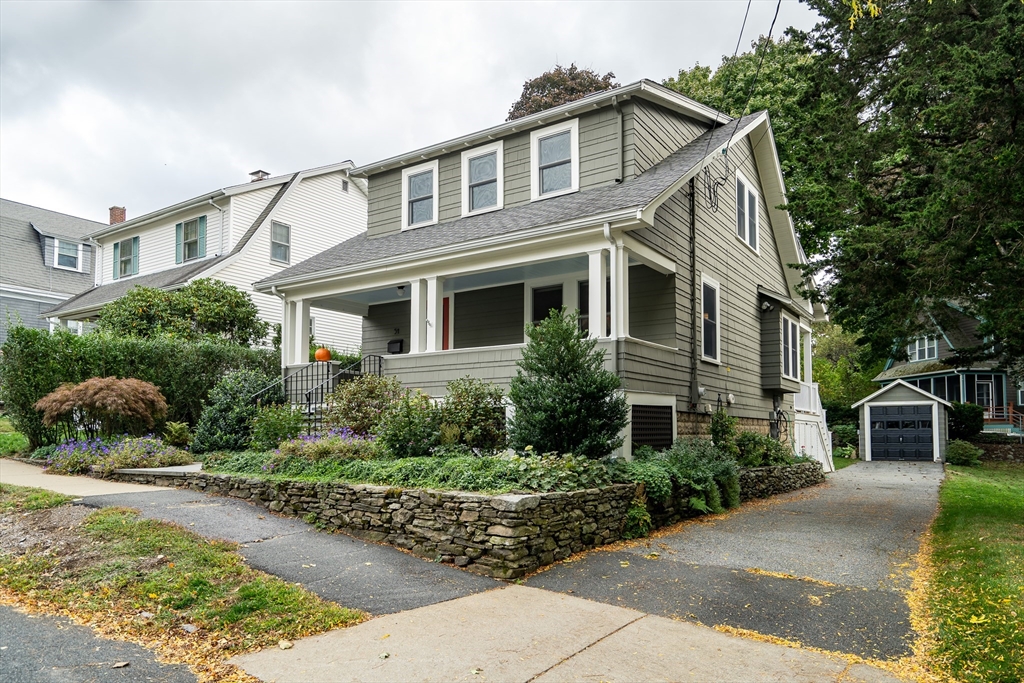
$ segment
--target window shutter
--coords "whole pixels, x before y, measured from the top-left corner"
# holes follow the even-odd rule
[[[206,236],[207,216],[200,216],[198,224],[198,257],[203,259],[206,255]]]
[[[175,227],[175,263],[179,264],[183,262],[183,223],[177,223]]]
[[[113,246],[113,279],[115,280],[119,279],[120,246],[120,242],[115,242]]]
[[[133,237],[132,240],[133,245],[132,262],[132,269],[131,271],[133,275],[137,275],[139,271],[139,237]]]

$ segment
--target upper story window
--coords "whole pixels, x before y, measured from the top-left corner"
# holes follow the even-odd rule
[[[782,331],[783,377],[799,380],[800,362],[800,335],[798,323],[783,315],[781,318],[783,327]]]
[[[206,252],[206,216],[201,216],[175,225],[175,263],[181,263],[200,258],[205,258]]]
[[[531,199],[535,200],[573,192],[579,189],[579,131],[578,118],[573,120],[531,132]]]
[[[908,345],[907,350],[910,363],[911,362],[937,359],[937,337],[922,337]]]
[[[438,161],[434,160],[425,164],[402,170],[402,229],[437,224],[438,169]]]
[[[139,258],[139,237],[136,236],[114,243],[113,248],[113,279],[117,279],[138,274]]]
[[[503,142],[499,141],[493,144],[462,152],[462,216],[503,208]]]
[[[720,363],[720,307],[719,303],[720,283],[706,276],[702,276],[702,295],[701,304],[702,326],[702,360]]]
[[[271,260],[277,262],[290,263],[290,226],[276,221],[272,221],[271,228]]]
[[[756,251],[758,247],[758,198],[753,184],[748,181],[743,175],[737,172],[736,183],[736,234],[739,239]]]
[[[54,240],[54,263],[57,268],[80,271],[82,260],[81,256],[82,244],[59,240]]]

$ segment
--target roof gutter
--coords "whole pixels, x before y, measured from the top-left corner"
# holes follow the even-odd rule
[[[156,220],[170,214],[185,210],[202,206],[213,199],[225,196],[224,190],[188,200],[139,217],[135,219],[116,224],[90,234],[85,237],[92,239],[106,236],[126,229],[138,227]]]

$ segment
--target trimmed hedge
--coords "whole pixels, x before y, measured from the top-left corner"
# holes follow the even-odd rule
[[[168,403],[168,420],[196,424],[209,393],[225,374],[233,370],[249,369],[275,376],[280,372],[279,354],[269,349],[252,349],[234,344],[209,341],[186,342],[166,337],[148,339],[112,336],[96,333],[79,336],[64,330],[53,332],[16,326],[9,330],[7,340],[0,349],[0,397],[15,428],[29,439],[32,448],[56,442],[56,431],[42,425],[42,414],[33,408],[36,402],[64,383],[78,383],[93,377],[132,377],[152,383],[158,387]]]

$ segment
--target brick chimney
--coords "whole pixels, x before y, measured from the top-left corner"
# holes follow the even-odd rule
[[[125,222],[126,218],[126,208],[124,207],[113,206],[109,208],[109,224],[113,225]]]

